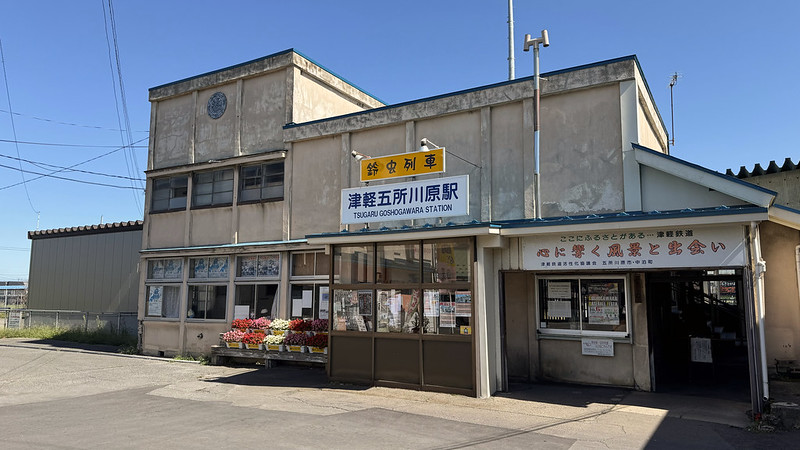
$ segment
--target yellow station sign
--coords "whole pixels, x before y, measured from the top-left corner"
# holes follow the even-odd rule
[[[428,151],[423,151],[376,157],[365,158],[360,161],[361,182],[367,182],[375,180],[413,176],[436,173],[441,173],[445,171],[445,148],[439,148]]]

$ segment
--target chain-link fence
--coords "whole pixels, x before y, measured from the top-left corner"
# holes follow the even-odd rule
[[[80,329],[86,331],[104,330],[112,333],[137,335],[138,329],[137,312],[104,313],[81,311],[57,310],[9,309],[0,309],[0,328],[28,328],[46,326],[60,328]]]

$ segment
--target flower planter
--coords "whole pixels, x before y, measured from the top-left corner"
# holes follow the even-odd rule
[[[286,347],[289,352],[292,352],[305,353],[306,346],[294,345],[287,345]]]
[[[263,344],[253,344],[247,343],[249,344],[245,344],[247,349],[256,350],[263,350]]]
[[[233,348],[238,349],[242,348],[242,345],[244,345],[240,342],[226,342],[227,348]]]
[[[282,344],[278,345],[267,345],[267,350],[272,351],[284,352],[285,350],[285,346]]]
[[[307,348],[309,353],[326,354],[327,354],[327,347],[318,347],[308,346]]]
[[[271,334],[274,335],[284,335],[286,334],[286,330],[271,330]]]

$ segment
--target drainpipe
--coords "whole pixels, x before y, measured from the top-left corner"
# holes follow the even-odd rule
[[[762,259],[760,237],[759,222],[751,222],[750,230],[753,252],[755,300],[757,306],[756,319],[758,323],[759,341],[762,376],[762,381],[763,397],[769,399],[769,387],[766,354],[765,331],[764,327],[765,315],[764,282],[764,274],[766,271],[766,262]]]

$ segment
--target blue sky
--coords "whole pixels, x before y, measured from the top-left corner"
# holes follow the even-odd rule
[[[192,1],[118,0],[112,3],[131,133],[118,131],[127,128],[107,39],[109,0],[53,1],[7,1],[0,1],[0,31],[6,74],[0,81],[0,196],[4,221],[0,221],[0,279],[26,279],[30,255],[27,231],[45,229],[141,219],[143,194],[131,189],[140,182],[120,177],[143,178],[150,113],[148,88],[293,48],[389,104],[500,82],[508,79],[507,0],[381,1]],[[800,63],[800,28],[794,23],[800,15],[800,2],[611,1],[538,2],[517,0],[514,5],[516,76],[532,75],[532,54],[522,52],[523,35],[548,28],[552,46],[541,50],[542,73],[636,53],[663,119],[669,128],[669,80],[674,71],[681,75],[675,88],[675,145],[671,154],[714,170],[768,164],[770,160],[800,159],[794,137],[800,126],[800,84],[795,79]],[[118,187],[85,184],[26,173],[24,185],[20,169],[49,174],[55,166],[67,167],[100,157],[74,168],[116,177],[64,171],[59,176]],[[134,150],[111,151],[144,138]],[[18,141],[71,146],[12,143]],[[37,166],[13,158],[37,162]]]

